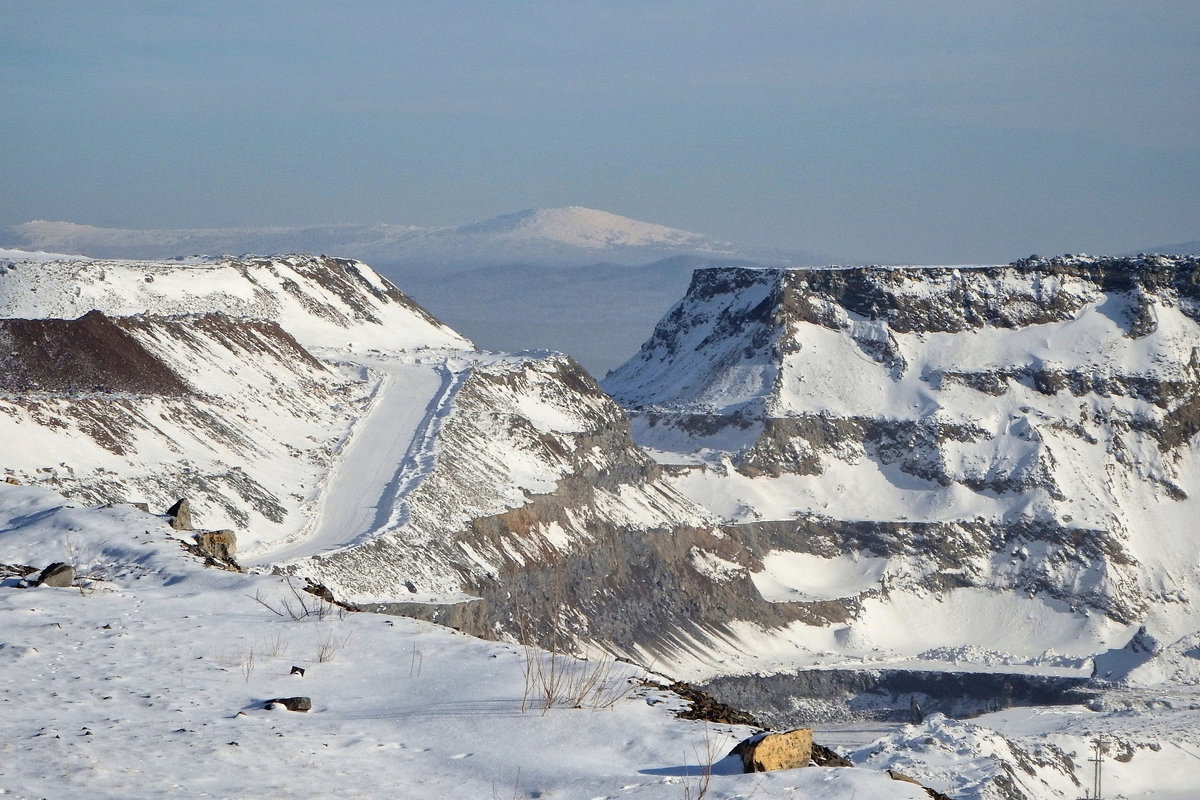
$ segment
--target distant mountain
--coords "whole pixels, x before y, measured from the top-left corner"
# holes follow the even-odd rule
[[[1159,245],[1140,249],[1139,253],[1151,253],[1169,255],[1195,255],[1200,254],[1200,239],[1187,242],[1168,245]]]
[[[0,246],[85,254],[93,257],[161,259],[200,254],[325,253],[362,260],[385,268],[456,270],[511,264],[574,266],[602,263],[633,266],[682,255],[768,264],[807,264],[818,260],[811,253],[748,248],[698,234],[574,205],[566,208],[527,210],[457,227],[426,227],[386,224],[343,224],[314,226],[141,230],[96,227],[68,222],[32,221],[0,231]]]

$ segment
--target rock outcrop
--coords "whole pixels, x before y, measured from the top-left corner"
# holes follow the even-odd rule
[[[267,709],[271,709],[277,706],[284,708],[290,711],[301,712],[306,712],[311,711],[312,707],[311,698],[304,696],[297,696],[295,697],[276,698],[268,701],[263,705]]]
[[[172,529],[179,531],[192,531],[194,527],[191,511],[190,502],[188,499],[184,498],[179,500],[168,509],[166,514],[169,518],[169,524]]]
[[[511,357],[474,364],[461,378],[449,412],[437,429],[435,466],[405,498],[394,527],[359,545],[279,565],[280,570],[325,584],[361,608],[394,610],[448,623],[479,636],[506,635],[548,646],[587,641],[648,661],[704,644],[737,617],[782,626],[803,615],[804,610],[774,606],[761,599],[742,563],[743,549],[716,531],[708,514],[666,484],[658,466],[633,444],[623,413],[579,366],[563,356],[545,358]],[[464,595],[484,602],[460,602]]]
[[[200,552],[206,556],[229,563],[236,563],[237,541],[235,531],[227,530],[197,532],[194,536]]]

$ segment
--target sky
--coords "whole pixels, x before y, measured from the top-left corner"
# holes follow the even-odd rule
[[[940,263],[1008,260],[1033,253],[1109,253],[1200,238],[1200,59],[1195,58],[1200,2],[888,1],[884,2],[532,1],[159,2],[0,0],[0,226],[41,219],[144,229],[349,223],[457,225],[527,208],[581,205],[756,246],[807,249],[844,259]]]

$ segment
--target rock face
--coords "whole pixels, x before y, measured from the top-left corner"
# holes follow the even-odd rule
[[[195,536],[196,542],[202,554],[222,561],[234,563],[237,549],[235,532],[231,530],[197,532]]]
[[[754,573],[755,584],[777,603],[837,602],[856,620],[864,607],[908,593],[917,601],[978,590],[1055,601],[1066,615],[1095,611],[1124,627],[1151,621],[1173,631],[1198,584],[1180,565],[1200,557],[1193,530],[1200,487],[1200,258],[1150,256],[1124,259],[1068,257],[975,268],[704,269],[696,272],[687,295],[662,321],[637,355],[602,383],[631,413],[635,439],[655,453],[671,485],[726,520],[726,531],[765,565]],[[849,569],[860,564],[847,590],[830,597],[810,570]]]
[[[730,753],[741,757],[744,773],[760,772],[808,767],[812,759],[813,751],[813,731],[809,729],[797,729],[786,732],[759,734],[738,744]]]
[[[360,545],[283,564],[278,569],[333,587],[338,595],[368,609],[384,607],[451,624],[478,635],[504,634],[559,647],[576,640],[596,641],[616,652],[652,661],[672,651],[701,646],[737,616],[780,626],[800,617],[798,610],[765,603],[750,580],[741,548],[714,529],[712,516],[665,484],[659,467],[633,444],[623,413],[572,360],[557,355],[549,358],[510,357],[473,364],[459,379],[447,416],[436,430],[436,463],[396,511],[394,525]],[[421,596],[429,598],[426,613],[415,608]],[[463,595],[482,598],[483,602],[460,603]],[[374,598],[396,598],[399,602],[375,603]]]

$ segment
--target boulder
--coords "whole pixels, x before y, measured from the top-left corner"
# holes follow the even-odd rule
[[[744,773],[760,772],[808,767],[812,759],[813,749],[813,733],[811,729],[796,729],[791,731],[776,733],[762,733],[741,742],[730,752],[741,757]]]
[[[917,785],[921,785],[917,780],[896,770],[888,769],[887,772],[888,776],[893,780]]]
[[[813,748],[812,760],[814,765],[826,767],[852,767],[853,763],[830,748],[814,743]]]
[[[938,791],[925,786],[915,779],[896,770],[888,769],[886,772],[892,780],[909,783],[917,786],[924,790],[932,800],[953,800],[949,796]]]
[[[233,562],[237,550],[236,535],[233,530],[211,531],[198,532],[193,535],[202,554],[222,561]]]
[[[19,480],[12,476],[5,476],[4,482],[11,485],[20,485]]]
[[[76,575],[74,567],[62,562],[54,562],[45,568],[35,581],[35,585],[57,587],[70,587],[74,582]]]
[[[192,515],[190,509],[190,502],[185,498],[179,500],[166,511],[167,515],[171,517],[169,524],[174,530],[187,531],[193,530],[193,526]]]
[[[278,698],[267,701],[264,707],[268,709],[274,708],[277,704],[291,711],[304,712],[310,711],[312,707],[311,699],[309,697],[297,696],[299,697]]]

